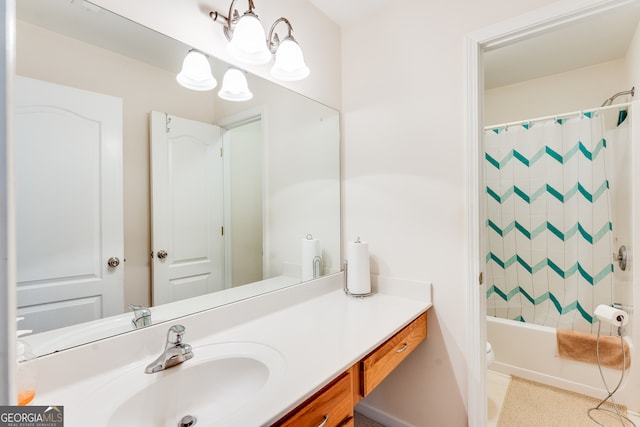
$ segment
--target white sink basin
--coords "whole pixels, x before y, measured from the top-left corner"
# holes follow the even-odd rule
[[[281,354],[272,348],[258,343],[246,342],[229,342],[193,347],[194,357],[180,365],[152,374],[144,374],[145,362],[128,368],[113,380],[96,390],[97,406],[91,409],[92,415],[101,414],[95,418],[104,420],[106,426],[165,426],[176,427],[183,417],[190,416],[197,418],[197,427],[226,425],[224,420],[269,391],[270,386],[282,378],[285,370],[285,362]]]

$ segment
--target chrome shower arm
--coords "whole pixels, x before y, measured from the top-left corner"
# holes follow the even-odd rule
[[[635,93],[635,87],[632,87],[630,90],[626,91],[622,91],[615,94],[609,98],[605,100],[601,106],[602,107],[611,105],[613,102],[617,97],[630,94],[633,97]]]

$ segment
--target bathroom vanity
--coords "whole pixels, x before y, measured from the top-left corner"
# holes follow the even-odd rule
[[[328,427],[333,426],[353,426],[353,408],[361,399],[365,397],[391,373],[427,336],[427,313],[425,312],[355,364],[351,368],[340,375],[329,384],[287,415],[273,425],[278,426],[320,425]]]
[[[90,421],[93,426],[128,425],[176,426],[185,415],[195,417],[199,426],[323,425],[328,426],[353,425],[353,407],[366,396],[426,338],[427,310],[431,307],[430,284],[373,277],[374,295],[366,298],[347,297],[342,290],[343,275],[340,273],[221,307],[43,357],[38,359],[39,383],[34,405],[64,405],[65,427],[84,426]],[[185,327],[184,341],[192,346],[194,357],[180,365],[152,374],[144,374],[144,368],[162,352],[168,329],[178,323]]]

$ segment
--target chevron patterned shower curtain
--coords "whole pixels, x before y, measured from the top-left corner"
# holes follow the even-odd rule
[[[613,291],[612,228],[609,188],[605,164],[606,141],[601,116],[595,113],[586,113],[567,119],[556,119],[488,130],[484,133],[487,218],[487,307],[489,315],[558,328],[595,333],[593,313],[598,304],[611,304]]]

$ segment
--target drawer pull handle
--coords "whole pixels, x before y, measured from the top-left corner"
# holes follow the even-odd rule
[[[329,418],[328,414],[326,415],[324,415],[324,419],[321,424],[318,425],[318,427],[324,427],[327,423]]]
[[[405,351],[408,347],[408,343],[404,343],[402,347],[400,349],[396,350],[396,353],[401,353]]]

